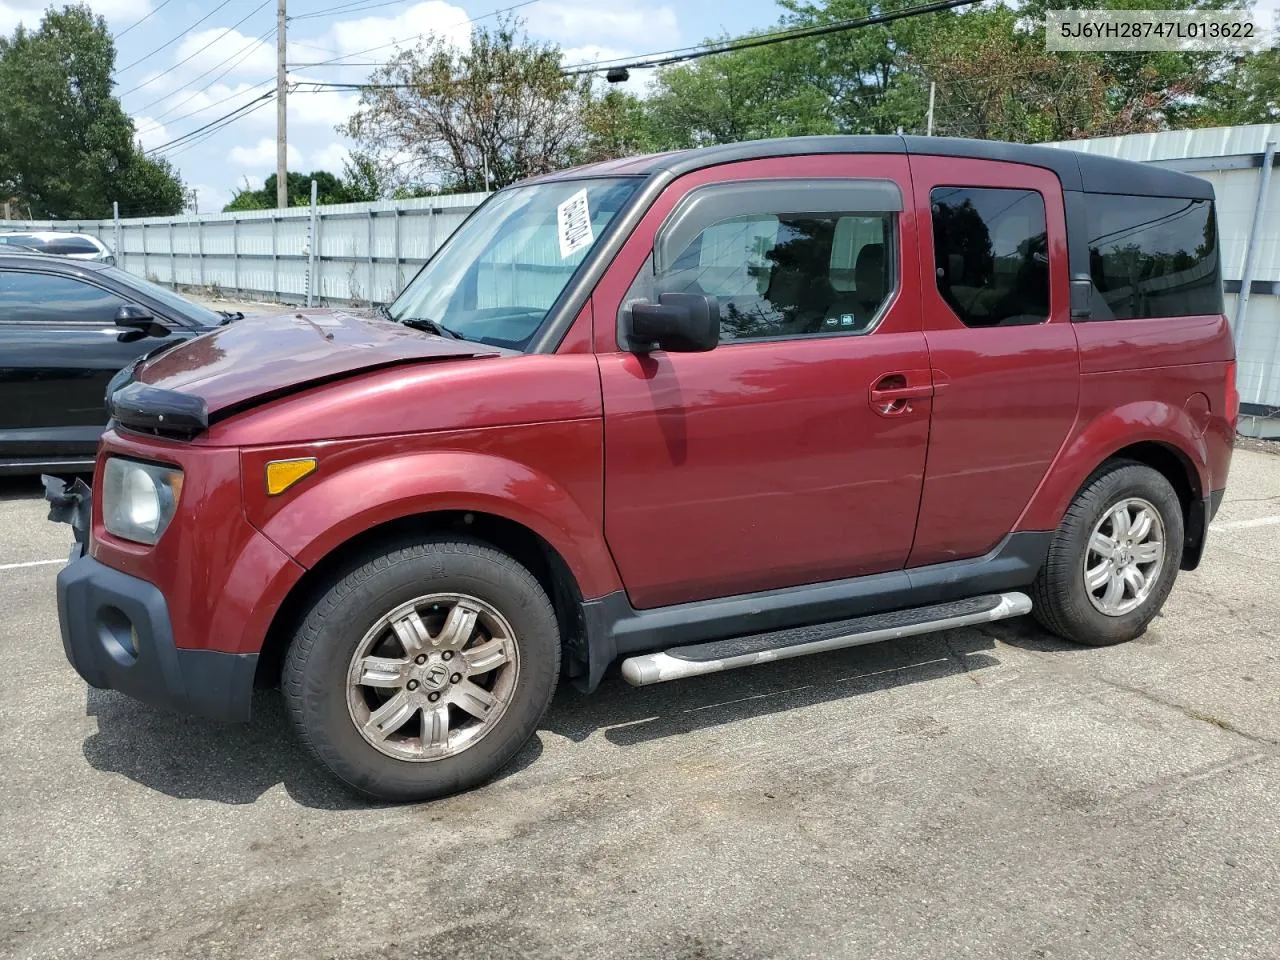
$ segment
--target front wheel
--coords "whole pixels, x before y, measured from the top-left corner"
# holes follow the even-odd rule
[[[1168,480],[1153,468],[1130,462],[1116,462],[1098,471],[1072,502],[1050,546],[1046,560],[1033,586],[1034,615],[1047,630],[1069,640],[1097,647],[1125,642],[1140,636],[1165,603],[1181,563],[1184,536],[1183,507]]]
[[[554,693],[559,672],[560,638],[552,605],[537,580],[510,556],[471,540],[427,540],[400,545],[372,556],[334,581],[312,607],[294,638],[283,666],[282,688],[290,718],[304,743],[330,772],[357,790],[378,798],[401,801],[426,799],[473,787],[497,774],[532,736]]]

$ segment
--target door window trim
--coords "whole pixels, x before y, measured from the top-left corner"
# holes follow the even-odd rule
[[[811,214],[838,219],[843,216],[890,214],[885,256],[891,282],[875,315],[865,327],[855,330],[832,330],[720,341],[717,347],[866,336],[875,332],[899,299],[904,284],[901,255],[903,191],[896,180],[878,177],[843,177],[835,178],[754,179],[711,183],[693,188],[680,199],[655,232],[652,250],[623,296],[616,315],[618,346],[623,352],[630,349],[625,333],[629,310],[634,304],[653,302],[661,257],[674,258],[701,232],[718,223],[751,215],[774,216]]]
[[[1056,273],[1048,246],[1049,231],[1051,231],[1049,197],[1040,186],[1012,184],[962,183],[948,181],[929,184],[925,189],[929,228],[928,262],[933,281],[933,289],[952,317],[966,330],[995,330],[1014,326],[1037,327],[1053,323],[1055,319],[1053,308],[1053,279]],[[1046,290],[1048,297],[1047,314],[1045,318],[1034,323],[1009,325],[975,326],[968,323],[960,316],[938,286],[937,236],[935,230],[932,196],[935,190],[992,190],[1015,191],[1037,194],[1040,198],[1045,221],[1046,237]]]
[[[50,277],[77,282],[101,291],[119,300],[124,304],[143,306],[152,311],[158,319],[169,320],[152,306],[126,296],[113,289],[79,276],[75,276],[27,267],[5,267],[0,267],[0,274],[13,273]],[[33,327],[48,328],[68,327],[105,329],[114,325],[114,321],[108,322],[93,320],[68,319],[60,320],[19,320],[7,319],[0,313],[0,325],[28,328]]]

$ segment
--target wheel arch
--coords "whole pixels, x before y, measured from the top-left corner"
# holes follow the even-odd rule
[[[1100,471],[1119,461],[1143,464],[1164,476],[1175,490],[1183,510],[1184,536],[1182,569],[1195,569],[1202,551],[1207,528],[1204,506],[1207,497],[1208,455],[1204,439],[1184,411],[1165,408],[1165,419],[1153,430],[1150,410],[1143,405],[1133,410],[1120,409],[1098,420],[1069,443],[1051,469],[1015,529],[1022,530],[1056,530],[1071,503]]]
[[[265,688],[278,684],[285,654],[294,634],[310,607],[335,580],[376,552],[396,542],[445,534],[480,542],[506,553],[530,571],[551,599],[560,630],[564,669],[568,676],[575,677],[585,668],[585,633],[582,610],[583,596],[576,577],[559,550],[531,528],[500,514],[469,510],[435,510],[403,515],[367,528],[334,546],[304,572],[277,609],[263,640],[254,685]]]

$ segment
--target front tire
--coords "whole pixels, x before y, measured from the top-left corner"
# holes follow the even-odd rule
[[[1097,647],[1127,642],[1141,635],[1161,608],[1171,590],[1181,562],[1184,539],[1183,509],[1175,490],[1163,475],[1146,465],[1118,460],[1099,469],[1074,499],[1054,537],[1045,562],[1032,588],[1035,617],[1047,630],[1065,639]]]
[[[553,607],[536,578],[512,558],[484,544],[466,539],[429,539],[398,544],[372,554],[337,577],[312,606],[295,635],[283,664],[282,687],[287,712],[303,743],[330,772],[356,790],[376,798],[397,801],[423,800],[464,790],[485,782],[502,769],[531,737],[551,701],[559,674],[560,639]]]

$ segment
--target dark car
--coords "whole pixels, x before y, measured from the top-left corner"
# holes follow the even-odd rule
[[[0,474],[91,469],[98,441],[107,421],[105,394],[110,378],[137,358],[189,338],[224,323],[230,316],[195,304],[166,289],[101,263],[32,253],[0,251]]]

